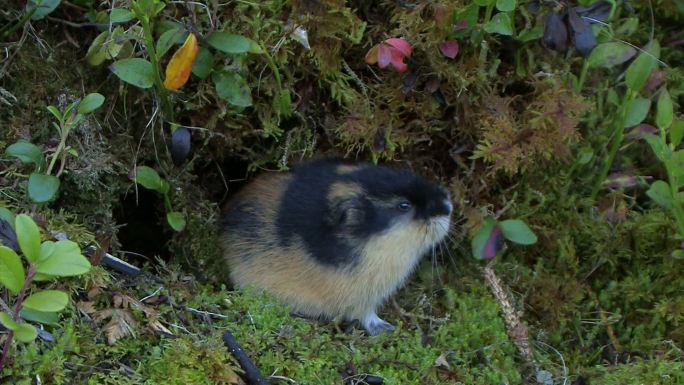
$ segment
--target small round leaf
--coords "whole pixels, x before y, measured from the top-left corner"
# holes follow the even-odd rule
[[[58,312],[65,308],[68,303],[69,298],[67,294],[61,291],[53,290],[45,290],[31,295],[24,300],[23,306],[30,309],[45,312]]]
[[[81,254],[81,250],[75,242],[67,240],[55,242],[53,253],[46,259],[36,262],[36,272],[51,276],[74,276],[83,274],[89,271],[91,267],[90,261]]]
[[[9,289],[11,293],[16,295],[20,290],[24,283],[25,277],[25,272],[19,256],[11,249],[5,246],[0,246],[0,285],[2,285]]]
[[[26,323],[18,324],[18,328],[14,331],[16,340],[27,343],[32,341],[36,338],[38,334],[36,328],[31,325]]]
[[[530,245],[537,242],[537,237],[524,221],[515,219],[516,220],[506,220],[499,223],[500,228],[503,233],[504,237],[512,242],[523,245]]]
[[[7,312],[0,312],[0,324],[2,324],[6,329],[14,331],[18,328],[18,325]]]
[[[6,155],[18,158],[21,162],[26,163],[32,163],[39,167],[43,164],[44,161],[42,152],[40,148],[33,144],[25,140],[21,140],[9,146],[5,151]]]
[[[56,176],[39,173],[33,173],[29,176],[28,185],[28,193],[29,197],[33,202],[40,203],[44,203],[52,200],[57,194],[60,185],[60,181]]]
[[[39,228],[31,217],[24,214],[16,215],[15,224],[15,228],[19,245],[22,252],[26,258],[30,263],[34,263],[38,260],[40,255],[41,239]]]
[[[150,88],[154,85],[154,72],[152,64],[148,61],[140,58],[129,58],[115,61],[109,69],[123,81],[143,89]]]
[[[103,104],[105,97],[98,93],[91,93],[86,96],[80,103],[78,107],[78,112],[82,114],[87,114],[99,108]]]
[[[172,228],[176,231],[179,232],[183,230],[186,224],[185,218],[181,212],[171,212],[167,214],[167,221]]]

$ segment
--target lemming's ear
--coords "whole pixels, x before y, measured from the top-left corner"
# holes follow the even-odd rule
[[[365,218],[365,203],[363,198],[358,196],[352,196],[354,197],[349,197],[337,199],[330,204],[328,215],[328,221],[330,225],[335,226],[352,227],[361,224]]]

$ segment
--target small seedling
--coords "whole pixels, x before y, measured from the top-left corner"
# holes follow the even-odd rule
[[[79,246],[75,242],[67,240],[41,242],[40,229],[29,215],[20,214],[13,220],[13,228],[23,259],[11,248],[0,244],[0,285],[7,289],[14,301],[7,304],[0,298],[0,323],[9,330],[0,358],[0,372],[4,366],[9,355],[10,348],[14,339],[23,343],[29,343],[37,337],[37,329],[25,320],[44,324],[56,324],[59,318],[57,313],[63,310],[69,302],[69,294],[58,290],[40,290],[33,286],[34,282],[51,280],[57,277],[64,277],[81,275],[91,270],[91,264],[82,254]]]
[[[6,155],[18,158],[21,162],[34,165],[34,170],[29,176],[27,189],[29,198],[36,203],[47,203],[56,197],[60,184],[59,176],[63,173],[68,156],[78,157],[78,152],[66,144],[69,133],[75,128],[85,115],[89,114],[98,109],[105,100],[104,96],[98,93],[91,93],[82,99],[71,103],[63,112],[54,106],[47,106],[48,111],[57,119],[57,123],[52,122],[59,135],[60,141],[57,148],[51,157],[49,164],[45,167],[46,163],[40,148],[30,142],[21,140],[9,146],[6,150]],[[61,162],[59,168],[53,176],[52,174],[58,160]]]
[[[610,126],[612,141],[606,157],[602,165],[592,191],[591,198],[595,200],[605,181],[619,149],[621,148],[626,128],[635,126],[641,123],[647,116],[651,103],[650,99],[641,96],[641,92],[653,71],[658,68],[658,58],[660,51],[660,47],[657,41],[653,41],[647,49],[640,53],[637,57],[628,67],[625,73],[625,83],[627,90],[621,100],[615,92],[608,95],[608,100],[612,102],[616,107],[615,115]],[[612,59],[594,59],[598,63],[612,62]],[[616,60],[621,60],[620,56]]]
[[[684,120],[674,118],[673,105],[670,95],[665,86],[659,92],[656,104],[656,110],[655,123],[659,131],[659,135],[647,133],[642,136],[650,146],[656,156],[666,169],[667,181],[659,180],[654,181],[646,193],[654,202],[672,214],[676,220],[678,240],[684,240],[684,193],[680,192],[684,184],[684,150],[677,150],[684,136]],[[676,249],[672,255],[677,258],[684,258],[684,249]]]
[[[186,224],[184,216],[181,212],[173,211],[173,210],[169,196],[170,186],[168,182],[164,179],[153,169],[147,166],[139,166],[132,170],[131,179],[136,183],[148,189],[162,194],[164,200],[164,204],[167,211],[166,221],[174,230],[179,232],[183,230]]]
[[[505,245],[505,239],[517,244],[524,245],[531,245],[537,243],[537,237],[527,225],[524,221],[517,219],[512,219],[501,221],[500,222],[491,217],[487,217],[482,225],[476,233],[471,242],[472,254],[476,259],[485,260],[491,260],[503,250]]]

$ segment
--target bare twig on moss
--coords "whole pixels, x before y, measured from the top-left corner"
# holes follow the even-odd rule
[[[521,355],[526,362],[530,364],[534,364],[534,360],[533,351],[529,339],[529,334],[527,326],[522,322],[520,312],[515,309],[511,301],[500,280],[496,275],[491,267],[489,266],[484,268],[484,276],[490,288],[500,305],[509,335],[518,349]]]

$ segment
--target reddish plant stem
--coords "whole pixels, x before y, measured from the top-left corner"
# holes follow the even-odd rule
[[[25,277],[24,283],[18,295],[16,300],[14,313],[12,317],[15,322],[19,320],[21,310],[23,306],[23,302],[25,298],[29,286],[33,279],[36,272],[36,268],[35,265],[31,264],[28,269],[26,279]],[[0,356],[0,373],[3,369],[9,354],[9,350],[13,340],[14,332],[10,331],[4,345],[2,353]]]

